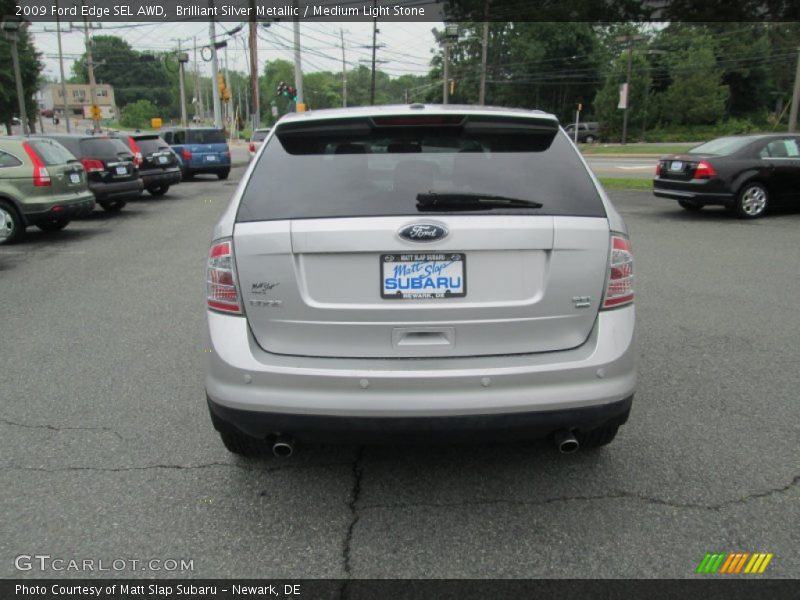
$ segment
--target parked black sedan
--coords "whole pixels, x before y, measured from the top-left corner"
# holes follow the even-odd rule
[[[668,156],[659,160],[653,182],[654,196],[675,199],[685,210],[696,211],[707,205],[724,205],[744,219],[761,217],[771,207],[790,204],[800,205],[800,136],[789,134],[759,134],[718,138],[694,148],[687,153]]]
[[[182,177],[178,159],[168,144],[156,134],[135,132],[131,133],[116,132],[110,135],[121,140],[130,150],[139,169],[139,174],[145,188],[153,197],[160,197],[167,193],[171,186],[180,183]]]
[[[80,161],[86,173],[89,190],[93,192],[97,202],[104,210],[113,212],[121,210],[128,201],[139,196],[144,186],[139,176],[138,166],[134,163],[134,155],[121,140],[102,135],[76,134],[48,134],[37,137],[44,137],[58,141]]]

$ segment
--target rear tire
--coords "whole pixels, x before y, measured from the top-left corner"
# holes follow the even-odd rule
[[[71,222],[67,219],[62,219],[60,220],[46,221],[35,224],[39,229],[43,231],[50,232],[59,231],[63,229]]]
[[[260,457],[265,456],[271,453],[271,446],[267,441],[236,433],[220,432],[220,436],[225,447],[231,453],[246,457]]]
[[[590,135],[585,138],[585,143],[592,144],[590,143],[594,143],[595,139],[594,136]]]
[[[15,207],[10,202],[0,199],[0,245],[7,244],[12,244],[21,240],[24,235],[25,226]]]
[[[118,212],[127,205],[127,201],[119,200],[113,201],[102,201],[98,202],[103,209],[108,212]]]
[[[575,436],[580,445],[580,449],[595,449],[607,445],[613,441],[618,431],[619,425],[615,424],[602,426],[596,429],[585,432],[576,432]]]
[[[149,188],[147,190],[150,195],[154,197],[160,197],[166,194],[170,188],[170,185],[162,185],[157,187]]]
[[[217,175],[219,180],[224,180],[228,179],[230,171],[231,170],[225,170],[227,171],[218,172]]]
[[[737,195],[735,203],[732,208],[735,213],[741,218],[746,219],[753,219],[762,216],[768,208],[769,194],[765,186],[756,182],[748,182],[743,185]]]
[[[684,209],[688,211],[696,212],[702,210],[703,206],[698,204],[693,201],[689,200],[678,200],[678,204]]]

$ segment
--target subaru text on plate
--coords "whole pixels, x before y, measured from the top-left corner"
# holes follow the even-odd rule
[[[608,444],[628,417],[635,386],[632,251],[623,222],[554,116],[537,111],[415,105],[307,112],[282,118],[246,172],[230,205],[214,229],[207,270],[208,354],[205,383],[212,421],[229,451],[246,455],[291,453],[295,441],[509,440],[551,436],[562,451]]]

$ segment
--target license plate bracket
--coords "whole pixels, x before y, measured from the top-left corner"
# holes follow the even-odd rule
[[[430,252],[426,253],[389,253],[380,255],[380,293],[382,299],[405,300],[435,300],[465,297],[467,292],[466,281],[466,255],[460,252]]]

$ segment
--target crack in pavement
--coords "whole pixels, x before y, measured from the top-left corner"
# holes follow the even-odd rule
[[[360,507],[361,511],[373,509],[388,508],[410,508],[419,507],[446,508],[466,506],[485,506],[500,505],[523,506],[540,506],[572,501],[588,501],[626,499],[640,500],[650,504],[681,509],[693,509],[719,511],[734,505],[745,504],[753,500],[779,494],[785,493],[800,483],[800,474],[784,486],[749,494],[737,499],[727,500],[716,504],[682,503],[649,496],[639,493],[621,490],[607,494],[588,496],[564,496],[535,501],[503,499],[468,500],[464,501],[436,503],[432,502],[386,503],[367,504]]]
[[[57,426],[46,424],[28,424],[12,421],[5,419],[0,419],[0,423],[12,426],[29,429],[45,429],[53,431],[88,431],[111,434],[124,441],[124,437],[116,431],[107,427],[85,427]]]
[[[125,472],[161,469],[168,470],[194,470],[218,467],[226,467],[238,469],[250,472],[257,472],[268,473],[280,471],[301,470],[351,465],[351,462],[338,462],[318,464],[296,465],[287,465],[271,467],[260,467],[251,465],[221,462],[212,462],[195,465],[160,464],[126,467],[61,467],[50,469],[43,467],[0,467],[0,471],[27,471],[51,473],[80,471],[101,472]]]
[[[364,455],[365,446],[359,446],[355,457],[352,463],[352,468],[353,484],[347,505],[351,515],[351,520],[348,527],[342,547],[343,563],[343,569],[345,574],[345,578],[340,589],[340,598],[343,599],[347,597],[349,581],[352,577],[351,552],[351,547],[354,529],[360,518],[358,506],[357,506],[361,493],[361,486],[363,474],[362,460]]]

